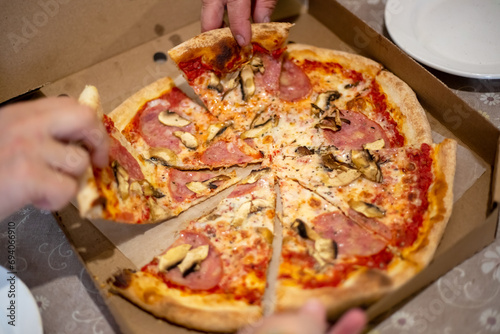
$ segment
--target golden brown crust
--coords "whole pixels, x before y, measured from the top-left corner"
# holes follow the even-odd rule
[[[364,268],[359,270],[340,285],[336,287],[326,287],[314,289],[302,289],[301,287],[279,284],[276,291],[277,299],[276,311],[294,310],[299,309],[307,301],[313,298],[322,302],[325,306],[327,310],[328,318],[332,320],[338,317],[344,311],[349,308],[368,304],[373,302],[392,290],[393,286],[392,280],[384,272],[374,269],[368,269]]]
[[[381,87],[383,92],[386,93],[389,102],[394,104],[401,114],[402,119],[398,119],[398,115],[395,113],[392,114],[398,124],[398,130],[405,136],[405,145],[412,145],[419,146],[423,143],[432,144],[432,135],[429,123],[424,110],[420,104],[413,90],[404,82],[389,71],[383,70],[376,76],[376,81]]]
[[[380,64],[368,58],[358,55],[341,51],[326,49],[304,44],[294,43],[287,46],[287,51],[294,59],[298,59],[300,60],[305,58],[312,59],[323,62],[330,62],[337,63],[343,66],[343,67],[357,71],[367,76],[374,77],[382,70],[383,66]]]
[[[229,300],[222,295],[214,294],[205,294],[191,295],[175,289],[169,289],[165,283],[152,275],[142,272],[133,273],[126,270],[119,274],[116,286],[111,284],[111,291],[119,294],[145,310],[157,316],[177,324],[193,329],[214,332],[232,332],[259,319],[262,315],[261,307],[247,304],[241,301]]]
[[[202,56],[202,62],[221,72],[231,71],[233,68],[228,68],[228,64],[232,64],[235,67],[247,61],[252,54],[252,51],[250,47],[243,49],[238,45],[229,28],[223,28],[205,32],[188,40],[172,49],[168,52],[170,57],[178,64],[182,62],[194,60]],[[288,37],[289,28],[294,24],[286,23],[276,23],[262,23],[252,24],[252,43],[256,43],[269,51],[273,51],[282,47]]]
[[[113,121],[116,128],[121,132],[133,118],[142,106],[149,101],[155,99],[171,90],[175,86],[173,80],[169,76],[158,80],[141,89],[128,98],[108,115]]]
[[[419,239],[411,249],[407,249],[403,253],[404,258],[414,262],[422,268],[426,266],[431,260],[443,234],[452,211],[453,203],[453,182],[455,173],[456,159],[456,152],[457,142],[451,139],[446,139],[441,143],[434,146],[433,166],[434,180],[429,190],[428,198],[429,200],[429,208],[423,224],[423,228],[419,235]]]
[[[102,206],[99,205],[101,198],[93,173],[92,168],[89,166],[79,180],[79,189],[76,197],[81,217],[91,218],[100,217],[102,216]],[[103,113],[99,95],[96,87],[87,85],[80,95],[78,102],[91,108],[96,112],[99,118],[102,118],[102,113]]]

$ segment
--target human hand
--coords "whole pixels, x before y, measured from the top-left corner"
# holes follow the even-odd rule
[[[317,301],[310,301],[297,312],[277,314],[264,319],[261,324],[246,327],[237,333],[239,334],[323,334],[327,331],[326,311],[323,305]],[[344,314],[326,334],[357,334],[361,332],[366,324],[366,316],[364,312],[359,309],[353,309]]]
[[[88,107],[80,105],[72,98],[58,98],[52,97],[29,102],[22,102],[6,106],[0,109],[0,198],[0,219],[29,203],[42,209],[53,210],[61,208],[76,194],[78,186],[78,178],[91,163],[103,168],[108,162],[108,138],[102,124],[98,119],[96,113]]]
[[[253,5],[251,0],[202,0],[202,7],[201,18],[202,32],[222,27],[225,8],[227,7],[230,28],[233,35],[240,46],[245,46],[249,44],[251,40],[251,23],[250,18],[253,17],[254,22],[259,23],[270,22],[270,17],[276,5],[277,0],[255,0]]]

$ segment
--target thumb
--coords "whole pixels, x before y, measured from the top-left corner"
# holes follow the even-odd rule
[[[352,309],[342,316],[335,324],[327,334],[357,334],[361,333],[367,322],[366,316],[365,312],[359,309]]]

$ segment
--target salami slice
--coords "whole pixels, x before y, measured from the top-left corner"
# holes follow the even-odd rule
[[[280,98],[286,101],[293,102],[301,99],[305,97],[312,91],[312,87],[309,79],[305,73],[296,65],[289,59],[285,59],[283,62],[282,70],[280,78]]]
[[[328,144],[332,144],[341,149],[363,149],[363,145],[369,143],[373,142],[379,139],[383,139],[387,146],[390,142],[382,127],[362,114],[358,112],[346,110],[342,110],[341,118],[344,118],[341,129],[335,132],[328,129],[323,129],[324,136]]]
[[[111,161],[116,160],[127,172],[131,178],[137,180],[141,180],[145,178],[142,172],[138,162],[126,148],[117,140],[113,137],[110,137],[110,142],[109,155]]]
[[[339,256],[369,256],[378,253],[386,247],[387,242],[377,237],[340,212],[334,212],[332,213],[326,213],[316,217],[312,222],[315,229],[322,237],[333,240],[337,243]]]
[[[201,181],[208,180],[216,175],[212,173],[203,172],[187,171],[182,171],[172,168],[169,172],[170,180],[169,187],[171,196],[174,201],[178,202],[182,202],[189,198],[195,198],[198,196],[186,187],[186,183],[196,181]]]
[[[243,153],[240,149],[235,143],[219,140],[207,148],[207,150],[203,153],[201,157],[201,161],[205,164],[211,166],[229,165],[232,164],[243,164],[251,162],[255,159]]]

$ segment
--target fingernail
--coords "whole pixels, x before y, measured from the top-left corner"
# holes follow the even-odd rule
[[[240,46],[242,46],[246,45],[244,37],[240,35],[236,35],[235,37],[237,42]]]
[[[269,16],[265,16],[263,20],[261,21],[264,23],[269,23],[270,21],[270,17]]]

